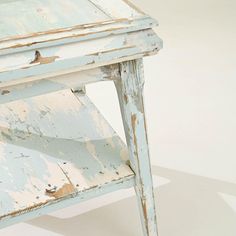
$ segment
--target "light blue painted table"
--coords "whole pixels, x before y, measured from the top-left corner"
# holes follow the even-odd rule
[[[22,221],[113,191],[124,188],[135,187],[139,204],[144,236],[157,236],[156,217],[146,131],[144,110],[142,94],[144,82],[142,57],[156,53],[162,48],[162,42],[152,29],[158,23],[125,0],[0,0],[0,7],[0,197],[0,228]],[[113,81],[117,89],[126,137],[127,145],[125,145],[86,95],[85,84],[99,81]]]

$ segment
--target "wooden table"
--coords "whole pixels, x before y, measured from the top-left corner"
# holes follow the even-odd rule
[[[0,228],[36,217],[67,206],[113,191],[124,188],[135,187],[143,226],[143,236],[157,236],[156,218],[145,122],[143,99],[142,95],[144,82],[142,57],[156,53],[162,48],[162,42],[152,29],[158,23],[125,0],[0,0],[0,146]],[[123,142],[86,95],[85,84],[99,81],[113,81],[117,89],[126,137],[127,145]]]

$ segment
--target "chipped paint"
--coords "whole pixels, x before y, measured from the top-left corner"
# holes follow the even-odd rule
[[[56,46],[48,48],[40,48],[40,54],[37,52],[32,64],[32,55],[35,51],[28,50],[27,52],[7,55],[5,56],[0,56],[0,77],[1,85],[12,83],[21,79],[35,80],[47,76],[53,76],[56,72],[57,74],[68,73],[93,68],[108,64],[113,64],[122,61],[141,57],[148,53],[152,52],[154,53],[161,48],[161,40],[156,35],[150,36],[146,34],[150,34],[150,30],[146,30],[126,34],[114,35],[108,37],[87,41]],[[54,55],[53,57],[49,56],[50,57],[44,55]],[[125,41],[127,45],[123,45]],[[53,63],[47,63],[53,61]]]
[[[124,100],[127,105],[128,102],[128,97],[125,93],[124,95]]]
[[[137,143],[136,132],[136,114],[132,114],[131,117],[131,121],[132,129],[134,137],[134,144],[136,148],[137,151]],[[136,156],[137,154],[137,153],[136,151]]]
[[[58,56],[46,57],[42,57],[39,51],[35,51],[35,56],[34,60],[30,62],[30,64],[34,64],[37,63],[42,64],[46,64],[54,62],[55,60],[59,58]],[[25,69],[28,67],[23,68]]]
[[[1,91],[1,95],[9,94],[11,92],[9,90],[5,89]]]
[[[57,189],[55,186],[53,189],[46,189],[45,192],[47,196],[53,197],[57,199],[62,197],[67,196],[75,192],[76,190],[74,186],[70,183],[66,183],[68,184],[64,184],[61,188]]]
[[[158,23],[126,0],[59,0],[55,6],[54,0],[47,0],[47,4],[42,0],[30,0],[14,1],[2,0],[0,4],[1,33],[0,40],[0,175],[0,228],[16,222],[34,217],[73,203],[88,199],[120,188],[135,186],[139,204],[144,236],[157,236],[155,208],[153,194],[142,92],[144,84],[142,62],[139,58],[157,53],[162,48],[162,40],[150,29]],[[115,82],[119,98],[128,148],[109,125],[86,95],[84,86],[88,83],[111,80]],[[21,18],[23,10],[26,17]]]
[[[60,90],[69,89],[76,91],[85,85],[90,83],[102,81],[113,80],[118,80],[119,76],[119,68],[117,64],[115,65],[107,66],[95,68],[88,71],[82,71],[71,73],[64,75],[56,76],[30,82],[26,80],[17,81],[20,83],[9,86],[3,88],[5,89],[0,90],[0,95],[8,95],[6,96],[0,96],[0,104],[6,103],[8,102],[35,96]]]
[[[131,168],[134,170],[136,179],[136,191],[139,204],[140,212],[143,228],[143,236],[157,236],[157,228],[155,206],[151,172],[147,137],[143,104],[143,97],[142,97],[144,82],[143,68],[142,59],[120,63],[120,69],[121,77],[120,81],[115,81],[121,109],[127,142],[129,148],[130,164]]]
[[[13,217],[20,214],[26,214],[40,207],[43,208],[56,201],[85,194],[93,189],[102,189],[105,184],[119,181],[124,178],[129,178],[135,174],[126,163],[128,158],[126,147],[114,131],[108,124],[90,101],[85,94],[74,93],[69,89],[61,91],[39,96],[16,101],[0,105],[0,148],[1,152],[0,159],[0,203],[3,207],[0,208],[0,218]],[[112,139],[112,143],[108,141]]]

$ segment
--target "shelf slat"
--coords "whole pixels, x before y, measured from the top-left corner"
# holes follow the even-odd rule
[[[0,225],[1,228],[1,221],[26,213],[32,214],[33,210],[50,206],[63,200],[79,197],[80,199],[91,198],[93,190],[97,190],[93,193],[99,196],[99,191],[109,186],[117,184],[122,185],[122,181],[133,179],[134,174],[127,163],[128,153],[125,145],[99,112],[86,95],[75,96],[69,89],[61,91],[22,100],[12,102],[0,105]]]

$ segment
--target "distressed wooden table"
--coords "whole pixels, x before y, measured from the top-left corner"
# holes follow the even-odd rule
[[[1,0],[0,5],[0,142],[0,228],[22,221],[113,191],[124,188],[135,187],[143,226],[143,236],[157,236],[155,209],[146,132],[142,92],[144,83],[142,57],[156,53],[162,48],[162,42],[152,29],[158,23],[125,0]],[[122,141],[86,95],[85,84],[99,81],[113,81],[117,89],[127,142],[127,147]]]

